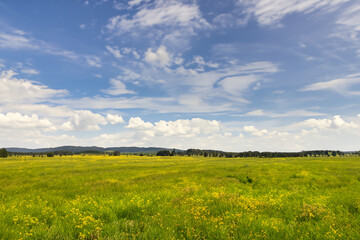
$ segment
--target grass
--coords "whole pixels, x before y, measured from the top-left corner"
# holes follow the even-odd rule
[[[331,157],[271,159],[248,158],[240,159],[189,157],[158,157],[120,156],[116,157],[94,156],[73,156],[52,158],[14,157],[0,160],[0,239],[358,239],[360,232],[360,157]]]

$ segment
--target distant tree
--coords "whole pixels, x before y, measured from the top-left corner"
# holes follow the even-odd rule
[[[47,155],[47,157],[54,157],[54,153],[50,152],[48,152]]]
[[[120,156],[120,151],[114,151],[113,156]]]
[[[157,151],[157,156],[171,156],[171,152],[167,150],[162,150],[158,152]]]
[[[1,148],[3,149],[0,149],[0,157],[3,158],[7,158],[8,157],[8,153],[6,149],[5,148]]]

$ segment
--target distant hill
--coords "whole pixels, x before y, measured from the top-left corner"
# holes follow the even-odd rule
[[[6,148],[8,152],[29,153],[51,152],[62,151],[69,151],[75,153],[80,153],[90,151],[104,152],[109,151],[119,151],[122,153],[155,153],[162,150],[173,150],[171,149],[166,148],[150,147],[110,147],[106,148],[93,146],[81,147],[83,146],[59,146],[61,147],[45,148],[30,149],[26,148],[18,148],[14,147],[10,148]]]

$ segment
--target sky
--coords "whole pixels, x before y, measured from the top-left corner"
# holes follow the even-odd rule
[[[225,0],[221,1],[195,0],[72,0],[47,1],[0,0],[0,147],[22,147],[35,148],[67,145],[112,147],[123,146],[215,149],[229,151],[294,151],[324,149],[351,151],[360,149],[360,2],[356,0]]]

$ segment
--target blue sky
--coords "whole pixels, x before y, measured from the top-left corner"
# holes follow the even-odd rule
[[[217,1],[143,0],[118,1],[114,0],[40,1],[10,1],[0,1],[0,146],[39,147],[66,145],[129,146],[159,146],[163,147],[217,149],[231,151],[259,150],[264,151],[297,151],[315,149],[359,150],[360,140],[360,3],[355,0],[236,0]]]

